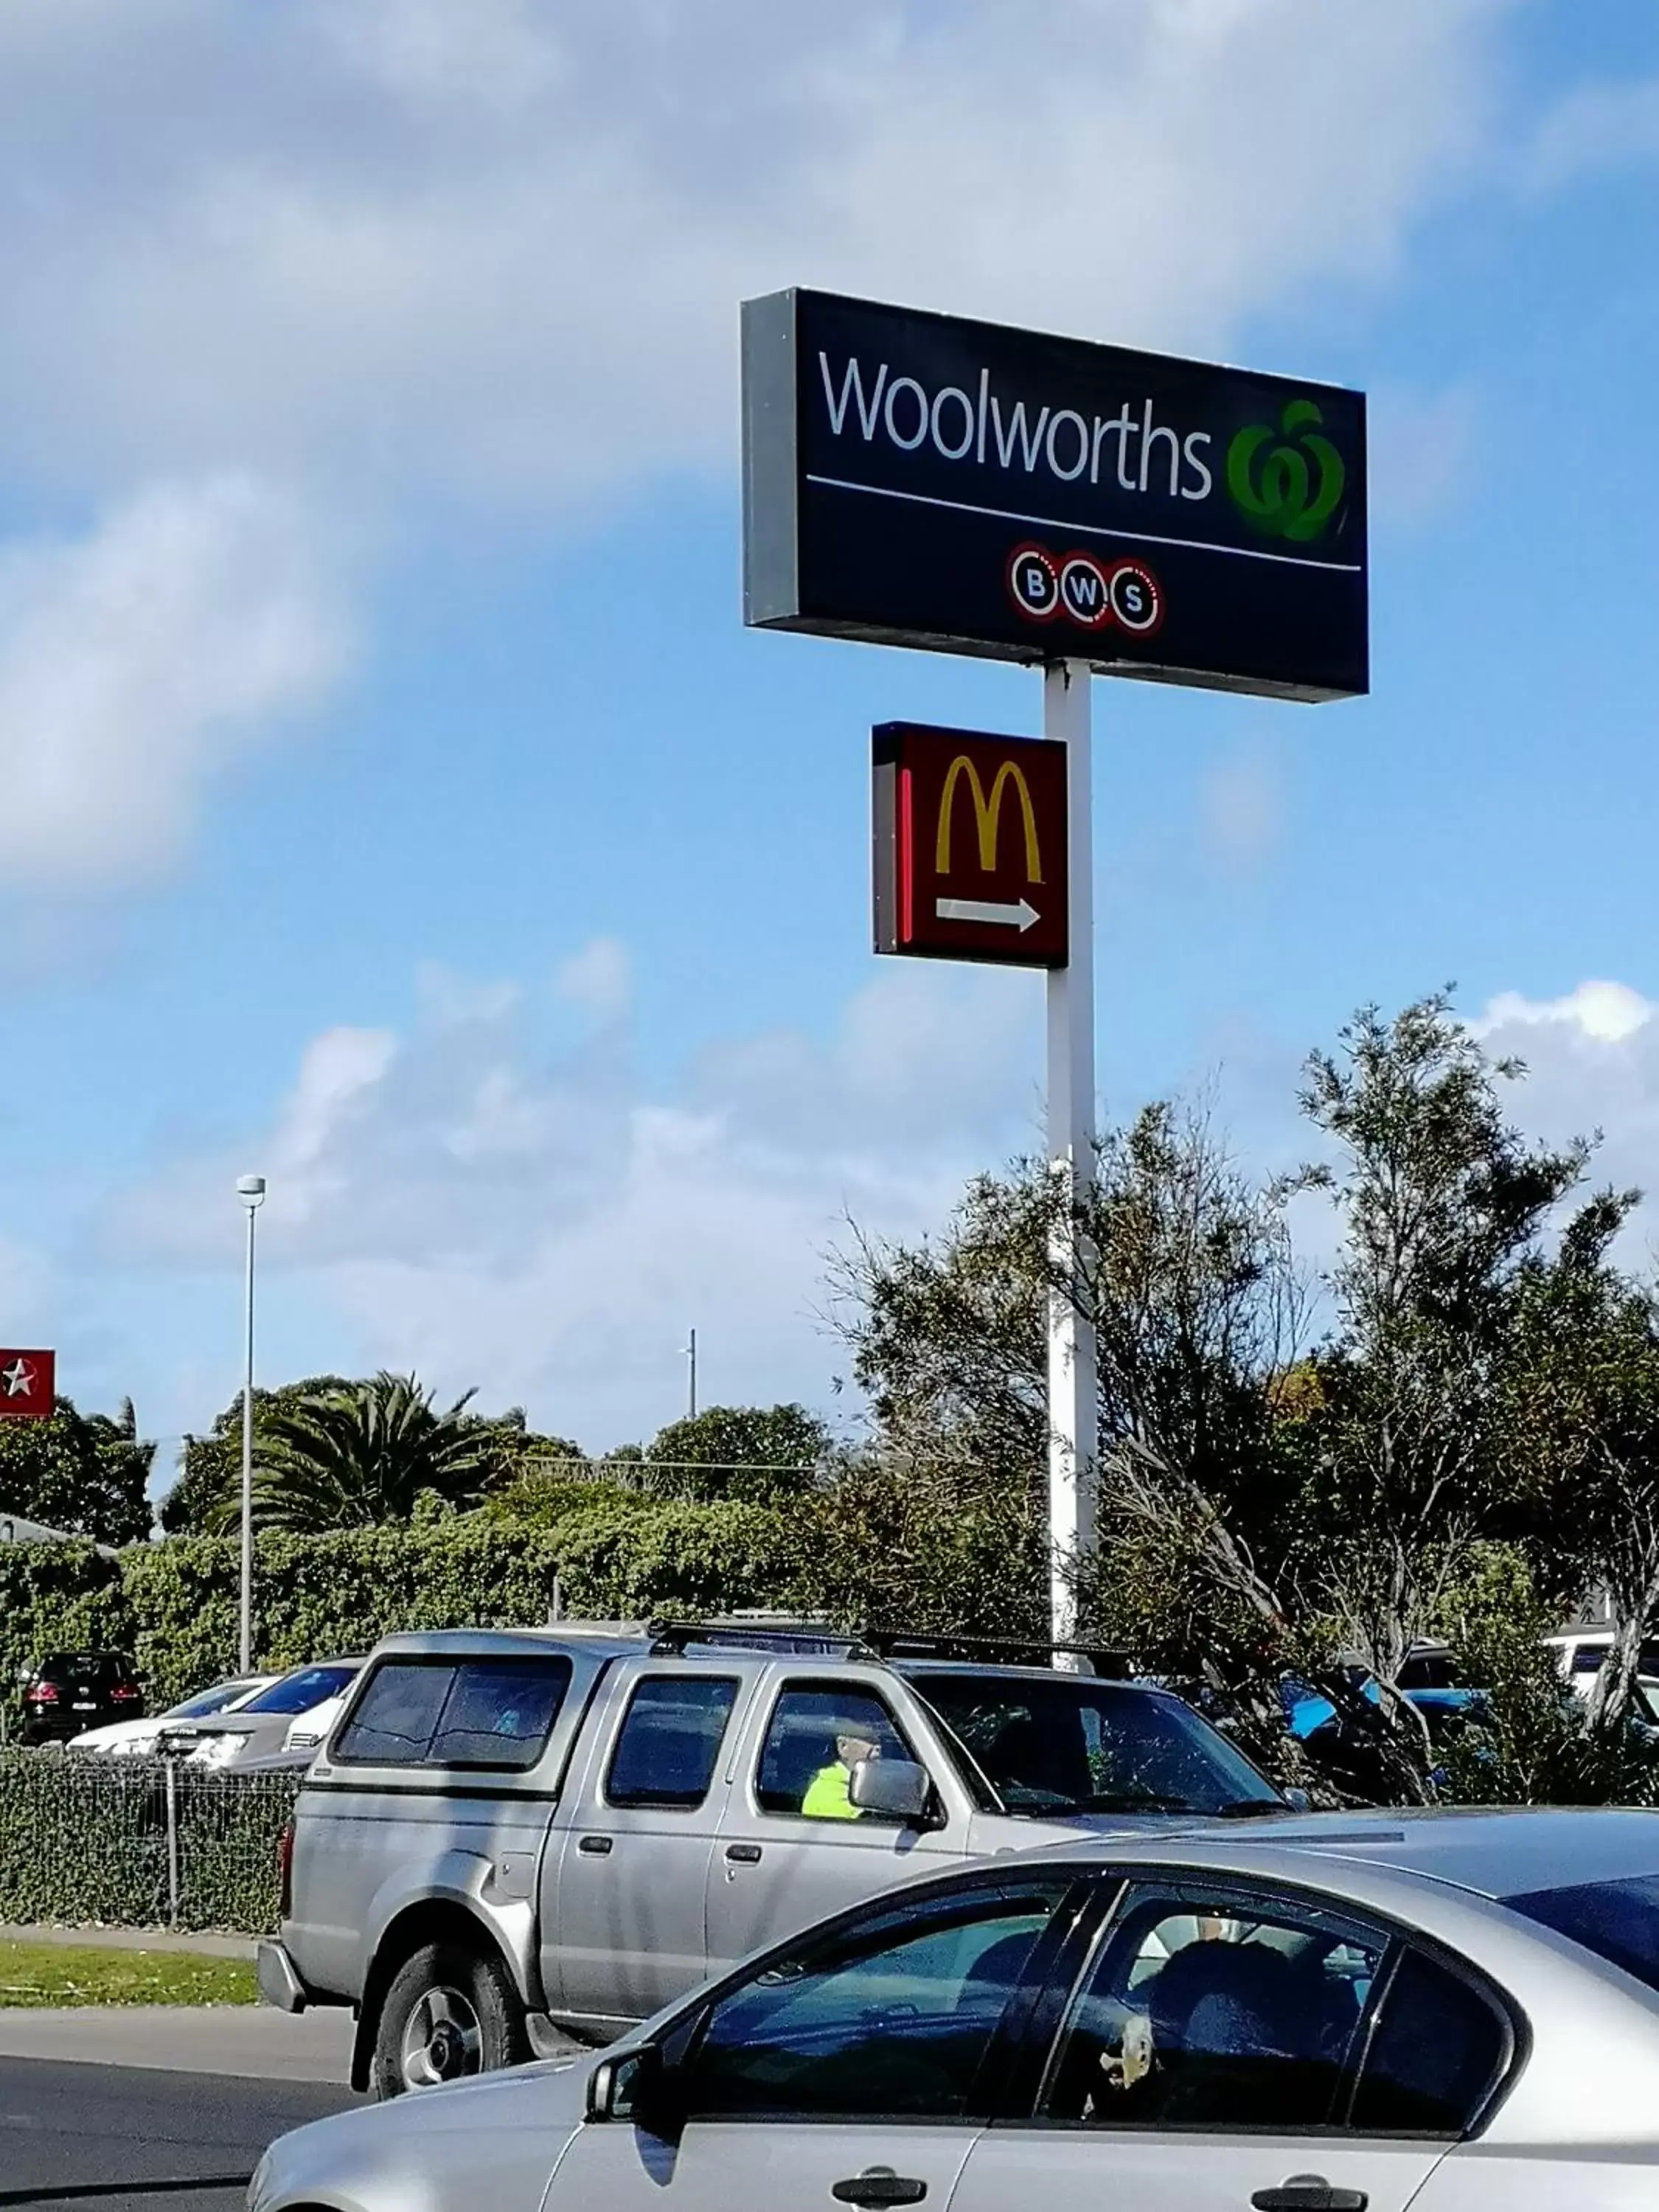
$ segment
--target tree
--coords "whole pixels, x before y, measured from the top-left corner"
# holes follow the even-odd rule
[[[1592,1686],[1588,1711],[1590,1732],[1604,1737],[1621,1733],[1631,1706],[1645,1634],[1659,1603],[1659,1297],[1652,1285],[1634,1282],[1609,1262],[1608,1249],[1639,1194],[1603,1193],[1571,1226],[1553,1262],[1529,1267],[1521,1284],[1510,1404],[1513,1461],[1521,1476],[1517,1533],[1558,1606],[1580,1603],[1592,1588],[1606,1592],[1612,1611],[1613,1645]]]
[[[242,1441],[242,1395],[240,1389],[204,1435],[185,1435],[180,1475],[161,1504],[159,1516],[162,1531],[170,1535],[208,1533],[222,1524],[228,1500],[240,1498]],[[256,1459],[266,1422],[274,1416],[336,1392],[349,1391],[356,1386],[347,1378],[332,1374],[311,1376],[272,1389],[256,1387],[253,1395]]]
[[[132,1401],[125,1400],[118,1416],[82,1415],[67,1398],[58,1397],[52,1414],[45,1420],[0,1422],[0,1516],[8,1513],[115,1546],[142,1540],[150,1534],[152,1517],[147,1488],[156,1446],[139,1437]]]
[[[1284,1607],[1249,1559],[1248,1528],[1271,1541],[1283,1521],[1279,1440],[1269,1385],[1292,1358],[1299,1316],[1284,1212],[1287,1190],[1255,1188],[1231,1164],[1204,1116],[1159,1103],[1101,1140],[1092,1185],[1067,1209],[1044,1162],[1024,1161],[1005,1178],[977,1177],[942,1237],[907,1249],[861,1239],[836,1263],[837,1319],[876,1416],[879,1452],[958,1509],[999,1500],[1016,1554],[1047,1512],[1046,1313],[1050,1297],[1068,1298],[1095,1323],[1098,1352],[1097,1452],[1103,1540],[1098,1559],[1076,1563],[1100,1632],[1136,1642],[1215,1641],[1218,1591],[1227,1591],[1226,1616],[1247,1644],[1285,1634]]]
[[[383,1370],[369,1380],[315,1392],[268,1412],[258,1430],[253,1503],[260,1526],[308,1532],[410,1520],[423,1492],[454,1504],[473,1504],[489,1480],[518,1449],[521,1431],[466,1413],[471,1391],[441,1412],[413,1376],[399,1376]],[[237,1500],[230,1495],[217,1508],[222,1525],[234,1520]]]
[[[827,1425],[797,1403],[781,1403],[768,1407],[714,1407],[672,1423],[659,1431],[645,1457],[646,1478],[652,1494],[694,1501],[764,1503],[781,1495],[809,1490],[830,1445]]]
[[[1413,1641],[1433,1631],[1447,1583],[1472,1542],[1488,1530],[1505,1492],[1503,1409],[1514,1352],[1516,1306],[1528,1269],[1541,1264],[1547,1228],[1581,1182],[1590,1148],[1581,1139],[1558,1149],[1528,1144],[1506,1118],[1498,1086],[1525,1073],[1518,1061],[1491,1062],[1439,994],[1409,1006],[1389,1023],[1374,1006],[1363,1008],[1342,1033],[1339,1052],[1310,1056],[1301,1101],[1306,1115],[1337,1146],[1337,1161],[1317,1177],[1334,1199],[1343,1244],[1326,1279],[1336,1325],[1318,1356],[1319,1405],[1301,1429],[1310,1513],[1326,1536],[1309,1590],[1378,1680],[1402,1722],[1409,1716],[1393,1690]]]

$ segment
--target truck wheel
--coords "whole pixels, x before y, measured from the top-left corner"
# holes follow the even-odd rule
[[[498,1959],[453,1942],[426,1944],[405,1962],[387,1989],[378,2026],[374,2063],[374,2087],[383,2100],[419,2088],[520,2063],[530,2055],[521,2004],[507,1972]]]

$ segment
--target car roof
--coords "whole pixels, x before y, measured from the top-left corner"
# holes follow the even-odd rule
[[[1103,1839],[1052,1846],[1043,1856],[1094,1863],[1160,1863],[1342,1888],[1341,1869],[1376,1869],[1417,1875],[1492,1899],[1558,1887],[1659,1876],[1659,1818],[1640,1808],[1382,1808],[1370,1812],[1293,1815],[1219,1835],[1212,1824],[1184,1826],[1153,1837]]]

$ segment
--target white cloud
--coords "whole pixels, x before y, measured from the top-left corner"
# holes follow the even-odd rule
[[[1525,181],[1536,190],[1550,191],[1587,173],[1659,157],[1659,77],[1623,82],[1584,85],[1567,94],[1548,112],[1530,148],[1525,166]]]
[[[1238,744],[1206,772],[1200,787],[1200,820],[1205,843],[1212,856],[1228,867],[1244,873],[1261,866],[1279,842],[1283,830],[1285,803],[1281,775],[1275,760],[1259,744]]]
[[[1320,286],[1386,278],[1416,217],[1483,152],[1491,120],[1491,36],[1501,0],[850,0],[827,10],[729,0],[678,10],[639,0],[298,0],[281,9],[226,9],[203,0],[15,0],[0,18],[0,235],[7,270],[7,345],[0,350],[0,462],[53,480],[230,465],[313,473],[400,503],[422,486],[538,501],[579,497],[684,463],[730,465],[737,299],[792,282],[813,283],[1134,341],[1217,347],[1249,316]]]
[[[348,642],[327,582],[327,566],[302,510],[267,487],[240,477],[150,488],[107,514],[90,536],[75,542],[36,541],[0,550],[0,881],[39,891],[144,879],[167,868],[191,833],[206,788],[227,767],[266,736],[271,721],[315,702],[342,673]]]
[[[81,546],[23,545],[0,558],[0,763],[30,804],[9,810],[0,869],[15,883],[97,887],[155,876],[181,850],[214,773],[337,678],[346,646],[317,518],[398,537],[505,507],[568,520],[672,470],[732,470],[737,301],[799,281],[1158,345],[1218,349],[1248,318],[1316,289],[1386,280],[1413,225],[1490,144],[1492,33],[1512,0],[852,0],[817,10],[738,0],[672,9],[650,0],[308,0],[257,9],[204,0],[14,0],[0,12],[0,476],[49,510],[96,509],[104,518]]]
[[[1638,1263],[1659,1243],[1659,1005],[1631,986],[1615,981],[1589,981],[1558,999],[1533,1000],[1512,991],[1492,999],[1473,1027],[1490,1054],[1522,1060],[1528,1076],[1510,1092],[1507,1104],[1522,1127],[1552,1143],[1601,1133],[1602,1140],[1590,1170],[1595,1182],[1644,1188],[1647,1199],[1624,1239],[1624,1256]]]
[[[432,1019],[407,1036],[337,1028],[315,1038],[270,1125],[213,1158],[169,1161],[116,1205],[110,1257],[118,1267],[196,1268],[231,1264],[237,1224],[226,1200],[236,1174],[252,1165],[270,1180],[261,1231],[268,1308],[289,1296],[334,1317],[321,1358],[413,1366],[446,1389],[481,1382],[490,1402],[525,1400],[544,1418],[601,1443],[654,1425],[672,1413],[680,1386],[672,1354],[690,1320],[710,1352],[709,1388],[728,1396],[798,1395],[823,1401],[836,1357],[817,1325],[822,1257],[848,1212],[879,1231],[915,1233],[942,1218],[967,1174],[1035,1138],[1041,994],[1031,976],[898,969],[854,994],[827,1040],[784,1030],[709,1050],[677,1082],[644,1088],[612,1031],[550,1061],[516,1001],[458,1026]]]
[[[1578,1032],[1578,1040],[1590,1046],[1623,1044],[1650,1024],[1659,1008],[1629,986],[1616,981],[1589,981],[1555,1000],[1535,1000],[1513,991],[1494,996],[1473,1026],[1477,1034],[1488,1040],[1514,1030],[1547,1027]]]
[[[631,994],[631,969],[627,950],[615,939],[596,939],[559,965],[555,985],[559,997],[601,1020],[618,1018],[627,1011]]]

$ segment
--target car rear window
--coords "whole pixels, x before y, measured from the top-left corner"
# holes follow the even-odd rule
[[[1659,1874],[1513,1894],[1501,1900],[1510,1909],[1565,1936],[1655,1990],[1659,1991]]]
[[[544,1750],[571,1680],[571,1662],[560,1655],[540,1657],[472,1658],[451,1662],[417,1658],[386,1660],[376,1668],[341,1736],[334,1754],[337,1761],[385,1765],[429,1765],[521,1771],[534,1765]]]

